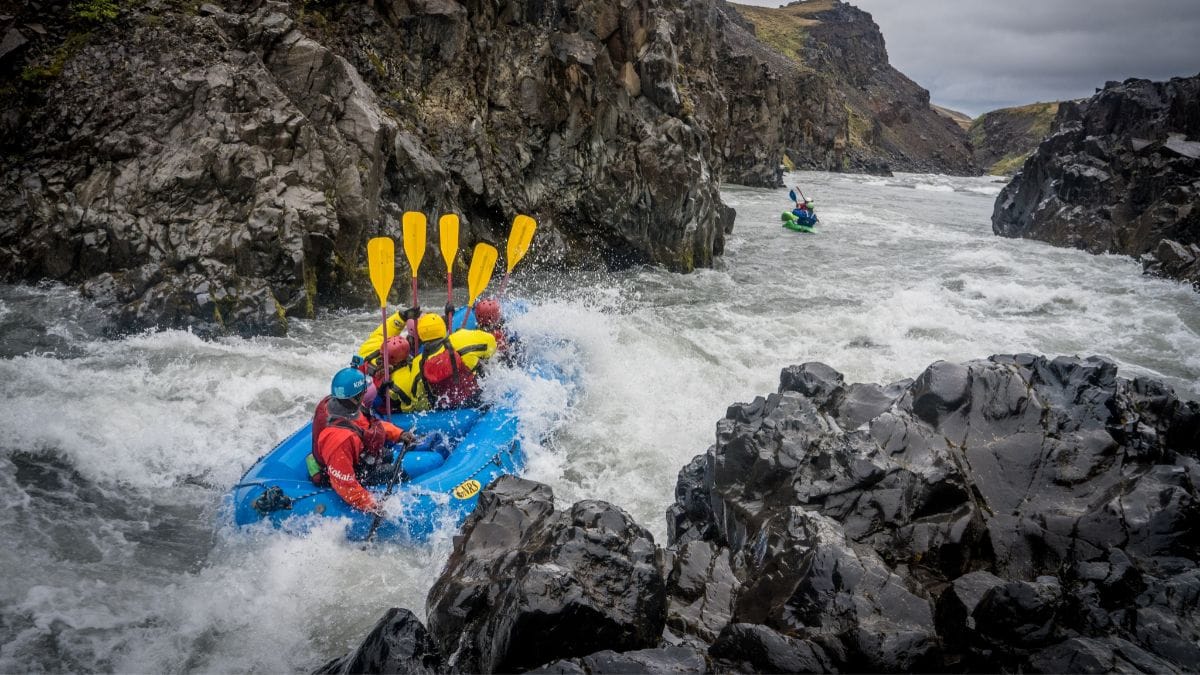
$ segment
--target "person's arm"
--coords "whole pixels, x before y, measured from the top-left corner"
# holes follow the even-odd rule
[[[491,358],[495,354],[497,346],[496,339],[491,333],[485,331],[473,329],[462,329],[450,335],[451,344],[460,354],[468,367],[474,370],[481,359]]]
[[[357,353],[361,356],[365,358],[377,352],[382,348],[383,342],[383,327],[382,324],[375,329],[362,344]],[[405,321],[400,312],[398,311],[388,318],[388,337],[398,335],[405,327]]]
[[[360,442],[356,437],[347,437],[342,443],[326,454],[326,471],[332,488],[345,502],[357,509],[370,513],[377,510],[376,502],[370,493],[359,482],[354,471],[354,458],[358,453]]]

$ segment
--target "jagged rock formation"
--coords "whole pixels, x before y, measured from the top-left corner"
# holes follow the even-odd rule
[[[441,672],[444,666],[437,644],[421,622],[410,610],[394,608],[385,613],[375,625],[358,648],[345,656],[333,659],[313,672],[325,675],[348,675],[360,673],[410,673],[414,675],[423,675]]]
[[[1133,79],[1110,84],[1087,101],[1061,104],[1052,132],[998,197],[992,219],[994,232],[1002,236],[1031,238],[1099,253],[1105,252],[1141,256],[1157,251],[1164,240],[1176,241],[1183,256],[1189,246],[1200,242],[1200,75],[1161,82]],[[1165,260],[1160,264],[1149,261],[1149,270],[1186,275],[1191,263]]]
[[[505,672],[531,668],[545,673],[658,672],[1178,672],[1191,670],[1200,659],[1200,406],[1180,399],[1152,379],[1118,379],[1115,365],[1098,357],[1045,359],[1024,353],[959,364],[936,362],[918,377],[886,385],[846,384],[840,372],[814,362],[783,370],[778,394],[731,406],[717,426],[716,443],[681,470],[668,520],[668,546],[661,550],[619,507],[586,501],[556,513],[549,487],[507,476],[496,480],[465,524],[449,562],[429,594],[427,609],[446,672]],[[354,653],[325,667],[384,662],[377,636]],[[423,654],[418,629],[405,621],[389,632],[406,637],[397,659]]]
[[[515,672],[556,660],[583,657],[601,650],[628,651],[658,646],[664,624],[666,606],[663,578],[655,562],[655,546],[652,536],[617,507],[598,501],[579,502],[566,512],[556,512],[549,487],[510,476],[501,476],[484,493],[477,508],[465,522],[444,571],[430,591],[426,605],[430,627],[450,665],[462,672]]]
[[[785,369],[778,394],[733,406],[718,424],[717,443],[682,471],[668,522],[671,547],[692,547],[701,542],[730,566],[714,565],[701,578],[717,588],[735,587],[731,602],[713,603],[711,620],[731,614],[726,630],[748,623],[774,630],[735,628],[763,644],[762,648],[731,647],[732,660],[774,672],[783,659],[821,670],[1087,671],[1132,670],[1167,672],[1191,669],[1200,657],[1200,520],[1200,405],[1179,400],[1157,381],[1117,379],[1115,365],[1100,359],[1046,358],[1018,354],[962,364],[935,363],[918,378],[883,386],[844,383],[840,374],[818,363]],[[688,621],[672,606],[672,621]]]
[[[968,131],[973,148],[976,164],[986,173],[994,175],[1013,175],[1049,134],[1060,104],[1056,102],[1044,103],[1039,102],[1023,106],[994,110],[980,116],[974,120]]]
[[[786,105],[804,105],[808,96],[826,97],[829,90],[847,113],[847,124],[836,148],[836,165],[810,163],[804,151],[809,139],[794,129],[785,140],[788,152],[798,166],[876,172],[891,170],[973,175],[978,173],[967,136],[960,125],[935,111],[930,103],[929,93],[889,64],[883,35],[868,13],[838,0],[807,0],[776,9],[736,5],[738,11],[755,24],[759,37],[825,80],[824,88],[804,87],[797,99],[782,102]]]

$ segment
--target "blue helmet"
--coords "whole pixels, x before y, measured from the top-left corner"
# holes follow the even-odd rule
[[[360,394],[367,389],[369,382],[367,376],[357,369],[348,367],[337,372],[333,378],[331,386],[331,393],[334,398],[345,399],[350,399]]]

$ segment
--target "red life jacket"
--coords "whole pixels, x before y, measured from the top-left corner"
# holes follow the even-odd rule
[[[476,377],[463,360],[461,355],[446,338],[425,345],[425,355],[420,364],[421,376],[425,383],[427,392],[434,407],[438,409],[448,409],[461,407],[473,404],[478,400],[480,388]]]
[[[340,414],[334,415],[329,412],[329,403],[332,396],[326,396],[317,403],[312,424],[312,445],[309,457],[314,461],[307,462],[310,478],[316,485],[327,485],[326,463],[318,451],[320,436],[325,429],[332,426],[347,430],[355,434],[361,442],[364,454],[380,454],[386,440],[386,433],[381,425],[371,418],[367,417],[367,425],[365,429],[352,418]],[[359,411],[360,416],[365,414]]]

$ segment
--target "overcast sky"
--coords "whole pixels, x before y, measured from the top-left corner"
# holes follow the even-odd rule
[[[1034,102],[1086,97],[1108,80],[1142,77],[1157,80],[1200,73],[1200,0],[853,0],[849,3],[870,12],[885,36],[891,64],[930,91],[933,102],[974,116],[993,109]],[[739,3],[778,7],[782,0],[735,0]]]

